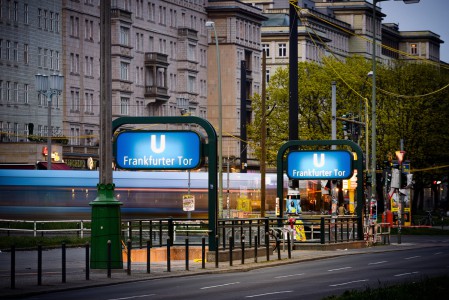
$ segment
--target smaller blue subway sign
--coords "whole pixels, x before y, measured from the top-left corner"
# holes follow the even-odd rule
[[[346,179],[351,177],[353,172],[353,156],[351,152],[343,150],[331,150],[327,151],[294,151],[287,154],[287,176],[291,179]]]
[[[115,142],[116,152],[116,162],[119,167],[123,169],[139,169],[162,170],[170,169],[175,170],[183,170],[196,168],[200,165],[201,159],[201,141],[200,137],[196,132],[190,131],[125,131],[118,135]]]

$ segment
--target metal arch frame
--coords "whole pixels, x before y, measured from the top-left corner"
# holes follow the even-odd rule
[[[217,246],[215,237],[217,233],[218,224],[217,195],[217,186],[218,182],[217,175],[217,135],[215,130],[211,124],[206,120],[198,117],[190,116],[183,116],[181,117],[121,117],[112,121],[112,135],[121,126],[127,124],[196,124],[202,127],[206,131],[208,139],[207,143],[202,142],[201,146],[202,148],[201,154],[208,157],[208,166],[208,195],[209,235],[209,250],[214,251]]]
[[[358,219],[357,218],[358,238],[359,240],[363,239],[363,230],[362,211],[364,203],[363,196],[363,173],[364,169],[363,162],[363,152],[359,145],[349,140],[293,140],[287,142],[280,147],[277,156],[277,196],[279,199],[279,211],[280,213],[278,221],[280,223],[284,217],[283,187],[284,159],[284,153],[291,148],[295,148],[295,150],[300,146],[317,146],[340,145],[350,146],[354,152],[356,152],[358,160],[354,161],[354,165],[357,170],[357,206],[356,210]]]

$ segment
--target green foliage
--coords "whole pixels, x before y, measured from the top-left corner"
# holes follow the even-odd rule
[[[411,161],[413,169],[427,168],[433,165],[449,165],[449,126],[445,125],[449,117],[449,88],[441,89],[449,83],[449,70],[431,64],[404,62],[400,61],[391,66],[378,64],[376,85],[377,89],[376,106],[377,164],[381,167],[383,161],[387,160],[388,154],[399,150],[401,138],[404,142],[405,159]],[[364,117],[366,105],[368,103],[369,121],[371,120],[371,110],[372,80],[367,75],[371,68],[371,62],[361,57],[350,57],[344,63],[332,58],[327,58],[320,64],[309,62],[298,63],[299,109],[299,139],[304,140],[331,139],[331,85],[334,80],[337,86],[337,117],[350,113]],[[277,152],[280,146],[288,141],[289,97],[288,86],[289,76],[287,68],[278,68],[270,78],[267,88],[267,113],[265,117],[267,122],[267,165],[275,166]],[[254,123],[248,126],[248,136],[252,147],[257,157],[261,157],[260,141],[261,137],[260,126],[262,119],[260,94],[253,98]],[[429,173],[419,173],[415,175],[415,181],[425,184],[429,182],[433,174]],[[341,124],[337,121],[337,138],[343,139]],[[364,149],[365,143],[365,131],[359,138],[359,143]],[[368,124],[368,136],[371,137],[371,125]]]
[[[380,285],[379,288],[367,288],[363,291],[352,290],[350,291],[345,291],[341,296],[332,296],[323,298],[327,300],[349,300],[354,299],[361,300],[365,299],[374,300],[396,300],[441,299],[446,299],[449,291],[449,287],[447,284],[449,277],[448,275],[431,278],[423,278],[416,282],[403,283],[390,286],[386,285]]]
[[[42,245],[44,247],[60,247],[64,243],[68,246],[80,246],[85,244],[90,241],[90,237],[84,238],[66,236],[48,237],[42,237],[20,236],[3,236],[0,240],[0,249],[3,251],[11,248],[12,245],[15,245],[16,249],[26,249],[35,248],[39,245]]]

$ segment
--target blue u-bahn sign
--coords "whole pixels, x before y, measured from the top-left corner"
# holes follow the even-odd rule
[[[291,179],[346,179],[351,177],[353,173],[353,156],[351,152],[344,150],[331,150],[327,151],[297,151],[289,152],[287,156],[287,176]]]
[[[117,137],[115,143],[116,162],[119,167],[125,169],[137,169],[160,170],[164,169],[181,170],[193,169],[198,167],[201,162],[201,141],[200,137],[196,132],[190,131],[123,131]]]

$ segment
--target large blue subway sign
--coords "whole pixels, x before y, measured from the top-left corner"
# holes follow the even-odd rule
[[[353,172],[353,156],[351,152],[343,150],[331,150],[327,151],[294,151],[287,154],[287,176],[291,179],[346,179],[351,177]]]
[[[190,131],[126,131],[121,133],[117,136],[115,144],[116,150],[116,162],[119,167],[125,169],[139,169],[162,170],[170,169],[175,170],[184,170],[197,168],[201,162],[201,141],[200,137],[196,132]]]

